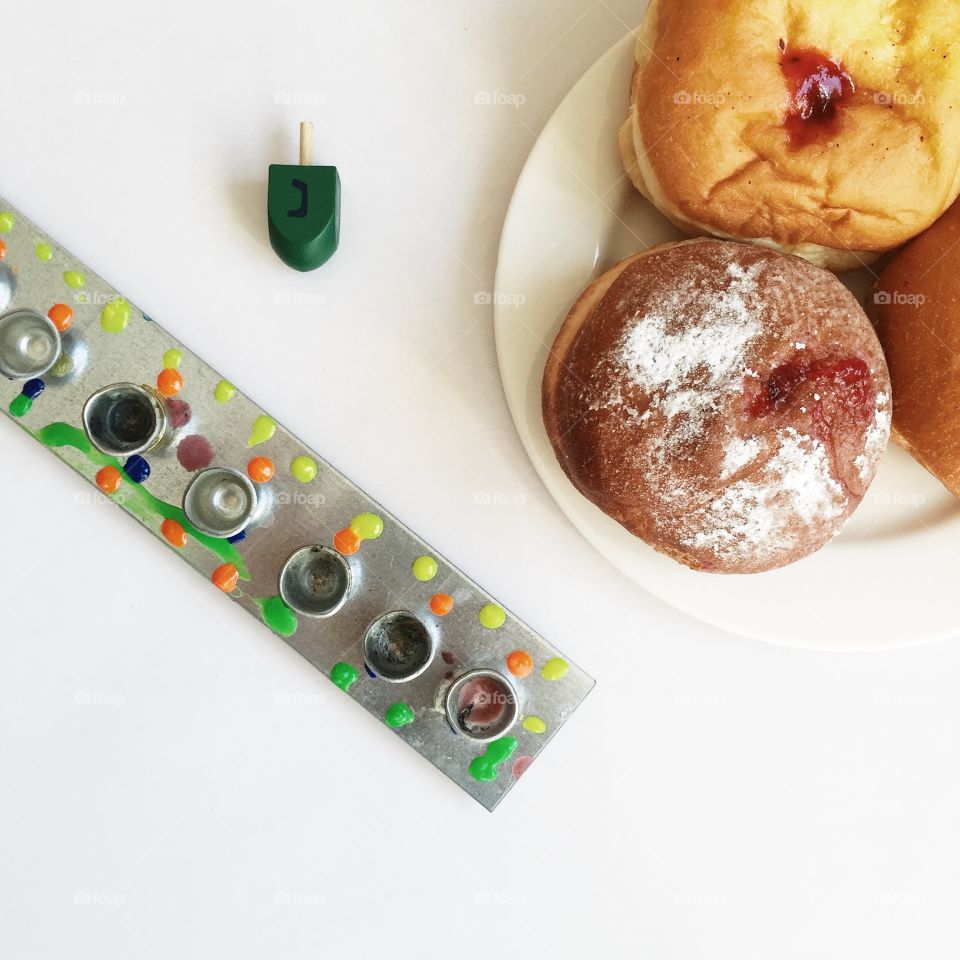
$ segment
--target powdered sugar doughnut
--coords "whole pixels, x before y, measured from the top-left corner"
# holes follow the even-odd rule
[[[542,380],[544,422],[561,466],[578,489],[601,509],[657,549],[695,569],[732,573],[758,572],[778,567],[814,552],[837,533],[863,497],[888,440],[891,386],[878,340],[857,301],[835,277],[803,260],[762,248],[708,238],[658,247],[624,260],[589,286],[568,314],[552,348]]]

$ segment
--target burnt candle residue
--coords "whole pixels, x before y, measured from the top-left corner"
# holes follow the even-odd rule
[[[781,57],[780,64],[790,92],[790,102],[784,122],[790,144],[796,148],[829,139],[836,133],[840,116],[839,108],[852,97],[856,88],[854,80],[841,63],[812,48],[793,49],[781,43]]]

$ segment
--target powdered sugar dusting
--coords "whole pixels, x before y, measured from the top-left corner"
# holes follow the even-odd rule
[[[722,394],[740,390],[747,372],[745,354],[748,344],[763,331],[756,306],[757,276],[764,263],[759,262],[746,269],[734,262],[727,264],[729,282],[724,290],[705,292],[691,281],[681,285],[669,296],[662,299],[655,309],[637,320],[624,336],[617,361],[632,382],[650,396],[650,408],[660,409],[669,421],[683,415],[686,421],[682,430],[674,434],[678,442],[690,440],[702,432],[707,416],[718,409]],[[691,315],[698,319],[690,324]]]
[[[872,475],[875,465],[886,448],[889,438],[891,419],[888,404],[889,397],[884,392],[878,392],[876,400],[877,411],[865,436],[864,453],[854,458],[854,464],[857,469],[862,480],[868,481]]]
[[[757,479],[744,479],[730,485],[706,507],[691,514],[688,521],[690,533],[681,540],[685,545],[700,549],[709,549],[719,558],[730,560],[788,549],[795,545],[797,537],[795,522],[798,517],[807,525],[841,516],[846,509],[847,499],[842,487],[832,476],[829,459],[822,443],[791,428],[779,431],[779,445],[776,453],[764,466]]]
[[[761,441],[755,437],[744,439],[735,436],[727,443],[722,468],[721,479],[724,480],[738,472],[753,461],[759,453],[762,447]]]

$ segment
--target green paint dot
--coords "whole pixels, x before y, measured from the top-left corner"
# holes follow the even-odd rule
[[[49,261],[53,255],[53,250],[46,242],[39,242],[35,249],[35,254],[38,260],[45,262]]]
[[[66,376],[72,372],[75,366],[73,358],[64,352],[58,359],[50,371],[50,375],[57,378],[61,378]]]
[[[256,602],[260,606],[261,614],[264,623],[281,636],[290,637],[295,633],[298,627],[298,622],[296,617],[280,596],[272,596],[267,598],[256,598]]]
[[[297,457],[291,462],[290,469],[293,476],[299,483],[308,483],[312,481],[316,478],[318,470],[317,463],[308,456],[302,455]]]
[[[556,681],[562,678],[567,672],[569,668],[568,663],[561,658],[550,658],[544,665],[541,671],[541,676],[544,680],[551,681]]]
[[[249,448],[267,441],[273,436],[276,430],[276,424],[274,420],[268,416],[264,415],[260,415],[255,419],[247,444]]]
[[[32,407],[33,402],[31,398],[22,393],[15,397],[9,406],[9,411],[11,415],[18,418],[27,414]]]
[[[382,535],[384,527],[382,519],[374,514],[366,513],[355,516],[352,520],[350,526],[351,531],[357,536],[364,540],[377,539]],[[434,573],[430,576],[435,575],[436,571],[434,562]]]
[[[220,380],[216,386],[214,392],[214,397],[216,402],[224,404],[233,399],[237,392],[235,386],[226,380]]]
[[[481,624],[488,629],[497,629],[503,625],[506,619],[506,613],[502,608],[495,604],[487,604],[479,611],[479,619]]]
[[[523,720],[523,727],[530,732],[536,734],[542,734],[546,731],[547,727],[545,723],[541,718],[534,716],[529,716]]]
[[[9,233],[13,228],[15,223],[15,219],[12,213],[7,211],[0,213],[0,233]]]
[[[163,354],[162,365],[163,369],[175,369],[179,367],[182,362],[182,354],[180,350],[172,347]]]
[[[411,707],[404,703],[400,702],[391,705],[386,712],[384,719],[387,725],[395,729],[413,722],[415,718],[415,714]]]
[[[85,276],[82,272],[76,271],[68,271],[64,273],[63,278],[68,287],[75,289],[79,289],[85,286]]]
[[[419,581],[425,582],[431,580],[437,575],[438,569],[437,561],[433,558],[429,556],[421,556],[414,561],[412,569],[414,577]]]
[[[101,328],[107,333],[119,333],[127,327],[130,317],[130,304],[122,298],[118,298],[107,303],[101,311]]]
[[[358,681],[359,677],[358,671],[352,666],[344,662],[338,662],[333,667],[331,673],[331,679],[335,685],[344,691],[348,691],[353,684]]]
[[[468,768],[470,774],[478,781],[491,781],[496,779],[498,771],[497,767],[511,756],[517,746],[517,740],[512,737],[503,737],[491,742],[486,749],[485,753],[473,759]]]

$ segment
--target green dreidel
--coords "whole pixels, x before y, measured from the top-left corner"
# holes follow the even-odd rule
[[[271,164],[269,168],[267,205],[270,242],[277,255],[289,266],[304,272],[316,269],[328,260],[338,248],[340,221],[340,180],[336,166],[311,166],[313,123],[305,122],[300,124],[300,165]]]

